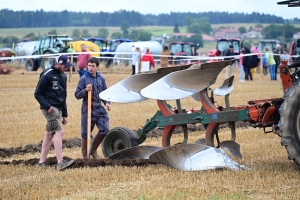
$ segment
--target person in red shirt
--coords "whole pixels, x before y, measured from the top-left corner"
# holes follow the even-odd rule
[[[146,51],[144,55],[142,56],[141,61],[146,61],[150,62],[149,71],[152,65],[154,68],[155,66],[154,58],[150,52],[150,49],[148,48],[146,48]]]
[[[86,53],[84,54],[78,54],[77,63],[77,68],[80,78],[84,75],[87,69],[86,66],[87,68],[88,61],[91,56],[91,55]],[[85,44],[81,44],[81,52],[87,52],[86,49],[86,48]]]

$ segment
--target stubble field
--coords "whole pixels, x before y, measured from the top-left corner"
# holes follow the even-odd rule
[[[16,154],[6,157],[0,157],[0,199],[298,199],[300,195],[298,187],[300,178],[295,164],[288,160],[285,148],[280,145],[280,138],[273,133],[265,134],[260,129],[248,128],[237,128],[237,141],[241,146],[242,159],[233,159],[251,168],[250,171],[217,170],[194,172],[185,172],[159,165],[147,163],[143,166],[133,163],[128,166],[112,165],[106,159],[101,167],[96,167],[86,162],[79,166],[60,172],[55,169],[55,165],[44,169],[40,169],[28,163],[31,159],[36,161],[39,156],[39,150],[24,154]],[[38,104],[33,95],[41,71],[35,72],[27,72],[22,68],[17,70],[11,75],[0,75],[0,148],[23,147],[29,144],[39,144],[43,138],[45,123]],[[234,91],[230,95],[230,105],[245,104],[249,100],[279,97],[283,96],[279,81],[271,82],[267,76],[262,78],[260,74],[256,74],[253,82],[247,82],[239,83],[238,78],[238,71],[235,71]],[[147,100],[143,102],[132,104],[122,104],[112,103],[112,109],[109,113],[111,128],[117,126],[125,126],[131,129],[137,129],[156,112],[157,106],[155,100]],[[75,99],[74,92],[80,76],[73,72],[71,80],[68,84],[68,95],[67,102],[69,114],[68,124],[64,126],[64,139],[80,138],[80,112],[81,102]],[[124,68],[108,70],[100,68],[106,79],[108,87],[130,75],[130,68]],[[64,148],[64,156],[75,159],[82,162],[81,157],[80,147]],[[182,100],[183,108],[200,108],[201,104],[190,97]],[[204,131],[189,132],[189,143],[204,137]],[[161,146],[161,138],[157,137],[148,138],[143,145],[154,145]],[[228,128],[224,128],[219,131],[221,139],[230,139],[230,132]],[[184,134],[175,134],[171,139],[172,144],[182,141]],[[223,71],[219,76],[216,84],[212,88],[219,86],[226,76]],[[50,160],[55,161],[53,149],[48,156]],[[224,105],[224,98],[216,98],[218,104]],[[19,164],[16,160],[28,160],[27,164]],[[97,152],[102,157],[101,148]],[[175,105],[173,101],[168,103]]]

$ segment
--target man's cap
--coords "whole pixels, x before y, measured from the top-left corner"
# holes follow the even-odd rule
[[[279,45],[278,43],[276,46],[277,49],[277,47],[281,47],[280,43]]]
[[[229,45],[229,48],[233,48],[233,45]]]
[[[71,64],[69,59],[66,55],[62,54],[64,55],[59,56],[57,62],[69,68],[74,65],[72,63]]]

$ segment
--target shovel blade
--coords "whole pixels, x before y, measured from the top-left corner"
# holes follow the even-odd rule
[[[146,100],[147,98],[141,95],[140,91],[147,86],[163,77],[168,74],[179,70],[184,70],[190,67],[192,65],[185,65],[181,66],[177,66],[166,68],[161,68],[156,71],[153,71],[142,74],[137,74],[129,77],[119,82],[100,93],[100,98],[104,100],[113,102],[122,103],[129,103],[140,102]]]
[[[154,153],[160,150],[162,150],[162,148],[157,146],[135,146],[137,147],[133,147],[122,150],[110,156],[109,158],[114,159],[124,159],[128,158],[135,159],[149,159],[149,156]]]
[[[227,65],[231,64],[235,61],[234,60],[215,62],[210,63],[202,64],[199,69],[192,69],[181,71],[174,72],[167,75],[153,83],[141,90],[141,95],[148,98],[163,100],[172,100],[185,98],[194,94],[206,88],[215,83],[216,79],[218,75]]]
[[[242,156],[240,152],[240,145],[237,143],[233,141],[231,141],[227,140],[229,141],[224,141],[220,143],[220,147],[225,150],[228,150],[233,156],[238,158],[242,158]]]
[[[250,169],[247,167],[239,164],[229,158],[222,150],[204,145],[196,144],[179,144],[164,149],[156,152],[149,157],[150,161],[155,163],[162,164],[174,168],[186,171],[194,171],[214,169],[226,167],[232,169]]]

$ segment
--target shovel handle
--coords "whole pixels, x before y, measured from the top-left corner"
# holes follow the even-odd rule
[[[91,142],[90,144],[91,134],[91,105],[92,91],[88,91],[88,110],[87,125],[87,148],[88,154],[87,152],[88,156],[87,154],[88,159],[90,159],[90,146]]]

